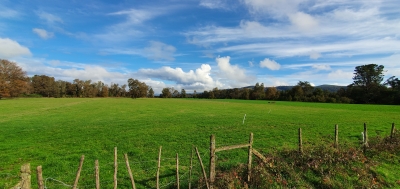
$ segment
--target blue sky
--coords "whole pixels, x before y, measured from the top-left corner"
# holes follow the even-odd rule
[[[400,76],[400,3],[396,0],[204,0],[160,0],[149,1],[129,0],[124,1],[98,0],[72,1],[56,0],[36,0],[22,1],[0,0],[0,58],[17,62],[29,75],[46,75],[71,82],[76,78],[83,80],[101,81],[109,85],[113,83],[125,84],[130,77],[147,83],[158,93],[165,87],[173,87],[179,90],[183,88],[189,92],[195,90],[199,92],[217,87],[221,89],[253,85],[257,82],[262,83],[266,86],[295,85],[298,81],[308,81],[315,85],[327,84],[346,85],[351,84],[355,66],[374,63],[385,66],[385,77]]]

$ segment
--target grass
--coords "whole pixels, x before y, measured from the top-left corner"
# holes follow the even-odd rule
[[[50,99],[45,98],[25,99],[14,99],[0,100],[0,188],[10,188],[19,180],[18,175],[20,165],[30,162],[32,169],[39,165],[43,165],[43,176],[61,181],[69,185],[73,183],[81,154],[85,154],[85,161],[79,184],[81,188],[94,187],[94,162],[97,158],[100,163],[100,175],[103,187],[112,188],[113,162],[113,153],[114,147],[118,148],[119,173],[118,171],[119,186],[127,188],[129,183],[122,153],[128,153],[136,181],[140,188],[155,188],[155,176],[159,147],[162,146],[162,186],[173,181],[175,156],[179,153],[181,174],[186,179],[192,145],[197,146],[202,155],[203,163],[208,166],[209,136],[215,133],[217,147],[237,144],[246,143],[250,132],[254,132],[254,148],[265,153],[279,149],[295,149],[297,145],[297,130],[300,126],[303,131],[303,141],[311,145],[320,143],[321,139],[333,139],[334,125],[339,124],[339,141],[341,145],[359,146],[364,122],[368,125],[369,137],[390,135],[391,123],[400,123],[400,106],[333,104],[290,102],[267,103],[266,101],[173,99],[83,98],[72,98]],[[246,149],[218,153],[217,165],[219,170],[227,170],[246,162]],[[389,183],[395,183],[400,176],[398,163],[385,159],[382,164],[375,169],[385,177]],[[60,188],[65,187],[54,180],[48,180],[47,188]],[[201,173],[196,160],[195,163],[195,177]],[[245,113],[247,119],[242,123]],[[33,173],[33,184],[36,178]]]

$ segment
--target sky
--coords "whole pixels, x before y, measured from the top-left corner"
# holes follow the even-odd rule
[[[400,77],[400,4],[398,0],[198,0],[69,0],[0,0],[0,58],[16,62],[29,76],[44,75],[71,82],[75,79],[101,81],[109,85],[113,83],[126,84],[129,78],[137,79],[152,87],[157,95],[164,87],[173,87],[178,90],[184,89],[188,92],[231,88],[253,86],[258,82],[267,87],[286,85],[295,85],[300,81],[307,81],[314,85],[330,84],[335,85],[347,85],[352,84],[355,66],[376,64],[385,66],[385,78],[392,76]]]

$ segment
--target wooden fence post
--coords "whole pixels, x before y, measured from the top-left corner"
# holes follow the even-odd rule
[[[250,182],[251,176],[251,172],[252,156],[253,152],[252,151],[253,137],[253,133],[251,133],[249,139],[248,155],[248,176],[247,181]]]
[[[20,173],[21,181],[13,187],[10,189],[31,189],[31,177],[30,164],[28,163],[21,166]]]
[[[44,189],[44,185],[42,173],[42,166],[38,166],[37,169],[37,175],[38,189]]]
[[[189,179],[188,180],[189,184],[188,188],[191,189],[191,179],[192,175],[193,161],[193,152],[194,148],[192,145],[191,154],[190,162],[189,175]]]
[[[177,186],[176,185],[177,189],[180,189],[179,173],[179,161],[178,152],[176,155],[176,180],[177,184],[176,182]]]
[[[212,189],[214,188],[215,174],[215,151],[216,147],[215,140],[215,135],[211,135],[210,140],[210,173],[209,178],[210,176],[209,182],[210,180],[209,186],[210,184],[210,189]]]
[[[392,123],[392,126],[390,138],[393,139],[395,132],[395,123]]]
[[[43,180],[42,166],[40,164],[39,167],[38,165],[36,169],[37,173],[38,187],[40,189],[44,189]]]
[[[368,141],[367,126],[365,122],[364,124],[364,129],[363,136],[364,140],[363,143],[363,151],[365,154],[368,146]]]
[[[338,126],[336,123],[335,128],[335,140],[334,147],[337,148],[339,147],[338,140]]]
[[[97,160],[95,160],[95,175],[96,189],[100,189],[100,184],[99,169],[99,161]]]
[[[30,164],[28,163],[21,166],[21,180],[19,187],[15,187],[15,188],[22,189],[31,189],[31,177]]]
[[[75,183],[74,181],[73,189],[76,189],[78,184],[79,179],[81,170],[83,165],[84,159],[84,155],[82,155],[80,161],[80,162],[76,176]]]
[[[158,160],[157,174],[156,177],[156,188],[158,189],[160,188],[159,183],[159,177],[160,169],[161,155],[162,146],[160,146]]]
[[[129,164],[128,155],[126,154],[124,154],[125,159],[128,172],[128,174],[129,174],[132,186],[133,189],[137,189],[136,188],[132,172]]]
[[[202,169],[203,175],[204,176],[207,188],[208,189],[210,189],[209,182],[207,178],[207,175],[203,165],[202,160],[198,151],[198,150],[197,146],[195,149],[200,163]]]
[[[118,168],[117,153],[117,147],[115,147],[114,150],[114,178],[113,176],[114,180],[114,189],[117,189],[117,172]]]
[[[298,131],[298,135],[299,145],[298,143],[299,153],[302,154],[303,154],[302,137],[302,131],[300,127]]]

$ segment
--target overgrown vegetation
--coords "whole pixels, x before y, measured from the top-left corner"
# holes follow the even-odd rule
[[[307,144],[302,154],[298,151],[293,149],[275,149],[269,152],[265,153],[266,161],[258,160],[252,171],[252,179],[250,183],[246,183],[247,177],[247,168],[243,165],[235,168],[227,172],[219,172],[216,185],[220,188],[320,188],[391,188],[400,187],[400,178],[395,182],[388,182],[387,175],[381,173],[379,167],[387,164],[390,166],[400,161],[400,152],[396,149],[400,149],[400,134],[393,137],[383,137],[377,136],[370,140],[368,151],[364,154],[360,146],[348,145],[341,145],[339,149],[335,148],[330,141],[326,140],[319,144],[312,143]]]

